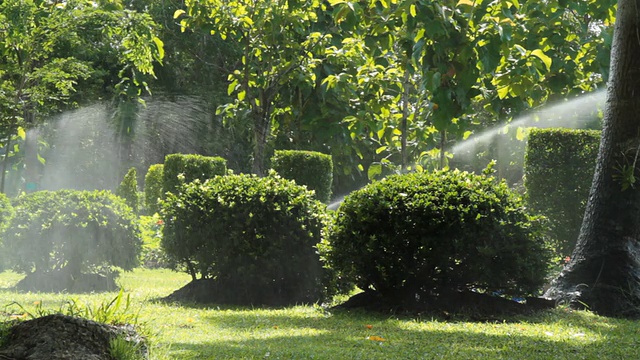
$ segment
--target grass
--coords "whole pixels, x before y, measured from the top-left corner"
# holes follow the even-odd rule
[[[522,317],[499,323],[485,323],[397,317],[354,311],[331,311],[318,306],[299,306],[275,309],[169,304],[157,301],[190,281],[189,275],[163,270],[137,270],[121,275],[121,283],[131,300],[130,310],[137,313],[139,323],[151,338],[151,359],[478,359],[629,359],[640,358],[640,322],[600,317],[588,312],[557,309],[529,317]],[[25,311],[13,303],[18,303],[28,311],[38,307],[58,309],[69,300],[96,308],[116,297],[118,293],[80,294],[18,293],[11,289],[22,276],[10,272],[0,273],[0,322],[21,315]]]

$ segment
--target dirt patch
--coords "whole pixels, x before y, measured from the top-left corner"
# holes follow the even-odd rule
[[[301,296],[298,292],[294,296],[275,287],[248,288],[231,283],[226,283],[213,279],[199,279],[192,281],[163,299],[163,301],[185,303],[214,304],[239,305],[242,306],[269,306],[278,307],[299,304],[311,304],[319,301],[311,295],[307,296]]]
[[[73,360],[77,359],[94,360],[114,360],[110,350],[110,343],[117,338],[130,343],[142,358],[148,358],[148,352],[145,340],[130,325],[114,326],[96,322],[90,320],[58,314],[55,314],[17,323],[9,328],[7,335],[0,349],[0,359],[58,360]]]

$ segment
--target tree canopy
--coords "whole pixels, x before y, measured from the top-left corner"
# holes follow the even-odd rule
[[[10,6],[31,6],[32,17],[20,16],[25,28],[21,36],[0,33],[7,44],[32,42],[47,66],[56,70],[45,75],[40,63],[25,64],[19,71],[15,56],[1,76],[18,85],[20,77],[27,73],[31,82],[38,73],[41,79],[38,86],[56,91],[55,96],[33,88],[31,97],[39,107],[37,114],[104,96],[105,91],[135,97],[149,84],[162,92],[200,96],[218,111],[212,118],[211,135],[195,134],[209,144],[209,153],[235,159],[229,163],[240,171],[262,172],[274,148],[313,150],[331,154],[334,159],[336,192],[341,194],[360,183],[404,169],[444,167],[452,144],[496,123],[502,123],[552,101],[576,96],[603,87],[607,78],[615,8],[615,0],[522,2],[517,0],[452,0],[430,1],[404,0],[191,1],[119,0],[57,2],[34,0],[3,2],[3,22],[9,25]],[[12,129],[10,119],[25,119],[21,111],[11,112],[18,90],[3,91],[4,129]],[[137,110],[127,107],[123,116],[134,118]],[[163,54],[165,59],[163,67],[151,67]],[[46,99],[41,106],[36,99]]]
[[[86,85],[84,89],[94,89],[102,83],[101,89],[96,89],[100,94],[109,93],[124,97],[138,97],[147,86],[149,78],[154,76],[154,63],[163,57],[163,43],[156,35],[156,27],[151,16],[125,9],[118,1],[107,1],[97,2],[85,0],[58,1],[38,0],[7,0],[0,4],[0,98],[1,138],[4,149],[4,165],[0,191],[4,191],[4,176],[9,157],[13,153],[17,138],[25,139],[25,129],[35,125],[52,112],[72,106],[75,100],[73,96],[79,86]]]

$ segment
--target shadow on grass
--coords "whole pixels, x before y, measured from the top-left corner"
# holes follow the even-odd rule
[[[615,330],[615,325],[592,323],[590,318],[572,314],[568,315],[567,320],[572,323],[570,327],[558,326],[558,315],[549,315],[550,319],[534,318],[535,326],[530,322],[521,324],[487,324],[481,329],[475,326],[437,322],[420,323],[408,321],[400,321],[366,313],[338,312],[332,315],[300,316],[236,313],[223,311],[206,319],[218,329],[210,334],[211,340],[201,344],[178,342],[170,345],[174,358],[189,359],[307,359],[472,359],[479,358],[502,359],[555,359],[640,358],[640,347],[616,339],[625,335]]]

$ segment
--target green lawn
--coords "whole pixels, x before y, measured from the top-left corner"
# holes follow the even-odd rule
[[[325,310],[319,307],[301,306],[280,309],[244,308],[224,306],[193,306],[161,303],[154,300],[169,294],[189,281],[190,276],[165,270],[137,270],[121,275],[121,283],[132,302],[130,310],[139,314],[139,322],[150,336],[152,344],[151,359],[478,359],[640,359],[640,322],[603,318],[587,312],[558,309],[540,314],[534,317],[524,317],[500,323],[484,323],[457,321],[448,322],[429,319],[416,319],[359,312]],[[14,301],[32,312],[40,301],[43,308],[58,309],[71,299],[81,305],[95,308],[117,296],[117,293],[83,294],[19,293],[10,289],[22,276],[10,272],[0,273],[0,322],[24,312]]]

